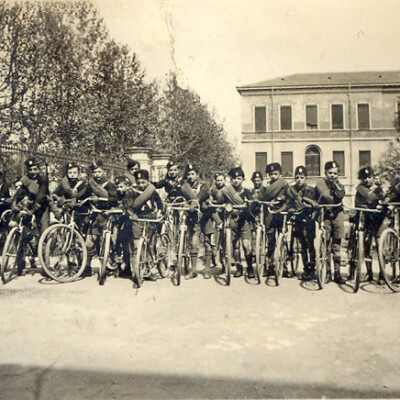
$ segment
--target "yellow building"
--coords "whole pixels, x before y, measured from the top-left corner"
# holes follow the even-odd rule
[[[243,167],[247,177],[256,169],[264,172],[266,163],[278,162],[282,164],[284,177],[291,178],[297,165],[305,165],[313,179],[322,175],[325,162],[335,160],[341,167],[341,180],[346,186],[346,190],[349,196],[354,194],[354,187],[358,184],[357,175],[360,166],[376,164],[390,141],[397,137],[395,122],[400,105],[400,71],[375,72],[321,73],[291,75],[236,88],[242,97],[242,138],[241,142]]]

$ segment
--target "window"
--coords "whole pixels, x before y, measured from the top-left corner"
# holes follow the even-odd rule
[[[341,104],[332,104],[331,109],[331,114],[332,122],[331,120],[332,125],[332,129],[344,129],[344,118],[343,105]]]
[[[267,164],[267,152],[256,152],[255,155],[255,170],[261,172],[264,176],[265,174],[265,168]]]
[[[318,129],[318,110],[317,105],[306,105],[306,128],[307,130]]]
[[[282,152],[281,155],[282,175],[285,177],[292,177],[293,175],[293,152]]]
[[[305,156],[305,166],[307,170],[309,176],[320,176],[320,167],[321,163],[320,158],[320,151],[318,147],[314,146],[311,146],[306,149]]]
[[[333,151],[333,161],[335,161],[339,166],[340,167],[339,176],[344,176],[345,174],[345,155],[344,151]]]
[[[256,106],[254,109],[255,130],[257,132],[265,132],[266,130],[266,107],[264,106]]]
[[[358,129],[360,130],[365,129],[370,129],[370,121],[369,104],[357,104]]]
[[[371,166],[371,151],[359,151],[359,167],[361,168],[367,166]]]
[[[280,124],[281,130],[292,130],[292,107],[290,106],[285,105],[280,107]]]

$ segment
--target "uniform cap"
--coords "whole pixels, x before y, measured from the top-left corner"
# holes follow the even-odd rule
[[[131,185],[131,181],[125,176],[119,176],[115,178],[115,184],[118,185],[121,183],[124,183],[128,185],[129,186]]]
[[[374,171],[371,167],[367,166],[362,168],[361,168],[358,173],[358,179],[364,179],[368,177],[370,177],[374,175]]]
[[[267,173],[271,173],[275,171],[283,172],[282,171],[282,169],[280,163],[276,162],[268,164],[267,165],[265,171]]]
[[[295,170],[294,176],[299,175],[303,175],[307,177],[308,175],[307,169],[303,166],[298,166]]]
[[[25,165],[27,169],[28,169],[33,166],[39,166],[39,164],[34,158],[30,158],[25,161]]]
[[[65,170],[66,172],[71,169],[74,168],[78,168],[79,170],[79,166],[74,162],[70,162],[65,165]]]
[[[220,176],[224,177],[225,179],[225,174],[221,172],[218,172],[214,174],[214,179],[216,179]]]
[[[259,178],[263,179],[263,177],[261,173],[262,172],[256,171],[254,171],[251,178],[252,181],[257,178]]]
[[[195,171],[196,173],[198,172],[198,168],[192,164],[187,164],[185,167],[184,176],[186,177],[189,172],[191,171]]]
[[[241,167],[235,167],[230,170],[228,175],[233,179],[237,177],[241,177],[245,178],[245,176],[244,172]]]
[[[137,180],[140,179],[150,180],[149,179],[149,172],[146,170],[142,169],[138,171],[136,171],[134,175]]]
[[[166,166],[167,170],[168,170],[173,166],[178,166],[177,162],[173,161],[169,161]]]
[[[98,161],[94,161],[90,166],[90,168],[92,172],[96,169],[99,168],[103,168],[103,162],[100,160],[96,160]]]
[[[130,159],[129,161],[128,159],[127,165],[127,169],[130,169],[137,165],[138,165],[140,169],[140,163],[138,161]]]
[[[340,169],[339,165],[334,161],[329,161],[325,163],[324,170],[327,171],[333,168],[337,168]]]

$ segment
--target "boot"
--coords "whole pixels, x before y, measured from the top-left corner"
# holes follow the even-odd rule
[[[365,281],[370,282],[374,281],[373,280],[372,262],[370,261],[366,261],[366,266],[367,272],[365,277]]]
[[[340,273],[340,261],[335,261],[334,264],[334,282],[338,284],[345,284],[345,280],[342,277]]]
[[[233,276],[236,278],[241,277],[243,274],[243,268],[241,264],[236,264],[236,270]]]
[[[248,278],[253,279],[255,278],[254,270],[252,264],[252,255],[248,256],[246,256],[247,270],[247,274]]]
[[[205,255],[204,264],[205,268],[203,273],[204,279],[210,279],[211,277],[210,268],[212,257],[212,255],[211,254],[207,254]]]
[[[349,271],[349,275],[347,279],[349,281],[350,281],[354,280],[355,276],[355,266],[353,262],[350,263]]]
[[[187,277],[187,279],[192,279],[197,277],[197,273],[196,269],[197,265],[197,255],[195,256],[191,256],[191,267],[190,265],[188,269],[189,269]]]

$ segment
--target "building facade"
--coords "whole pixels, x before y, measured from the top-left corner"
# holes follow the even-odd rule
[[[366,165],[375,166],[384,152],[389,142],[398,136],[396,128],[396,121],[400,105],[400,71],[377,72],[298,74],[239,87],[237,89],[242,98],[242,135],[241,146],[243,167],[248,177],[255,169],[264,172],[266,163],[280,162],[283,169],[283,175],[289,179],[293,177],[294,169],[299,165],[305,165],[313,181],[324,174],[323,168],[326,161],[335,160],[341,167],[341,180],[345,185],[349,196],[354,195],[354,188],[358,184],[357,175],[359,168]]]

